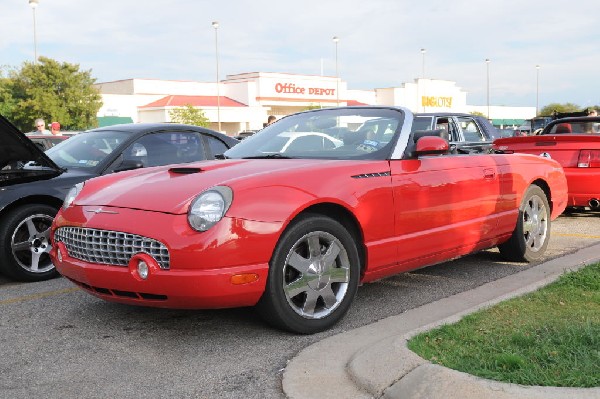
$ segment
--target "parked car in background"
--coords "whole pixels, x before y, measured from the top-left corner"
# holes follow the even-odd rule
[[[44,151],[69,138],[69,136],[47,135],[36,135],[28,134],[27,137],[36,144]]]
[[[112,126],[88,131],[75,135],[48,149],[45,153],[7,120],[0,116],[0,133],[3,143],[0,147],[0,243],[0,272],[15,279],[30,281],[45,280],[57,274],[48,254],[50,250],[49,228],[69,189],[75,184],[96,176],[132,169],[209,159],[235,145],[238,141],[220,133],[194,126],[170,124],[133,124]]]
[[[349,307],[360,284],[496,246],[505,258],[514,261],[535,261],[543,255],[550,237],[551,221],[562,212],[566,204],[567,183],[559,164],[555,160],[524,154],[451,154],[445,130],[416,129],[416,120],[408,108],[367,106],[317,109],[284,117],[224,153],[223,160],[129,171],[95,178],[73,187],[52,226],[52,258],[60,273],[89,293],[107,301],[167,308],[212,308],[256,306],[260,315],[274,326],[297,333],[314,333],[328,328],[341,319]],[[324,145],[335,142],[343,136],[343,145]],[[310,140],[298,146],[293,145],[304,137]]]
[[[575,208],[590,208],[595,210],[600,209],[600,117],[578,117],[557,119],[547,125],[539,135],[525,137],[503,138],[495,141],[493,145],[494,149],[506,153],[525,153],[539,155],[554,159],[561,164],[567,178],[569,191],[568,206]]]
[[[233,137],[239,140],[242,140],[246,138],[251,136],[257,132],[257,130],[245,130],[247,131],[242,131],[240,132],[236,135]]]
[[[484,117],[470,114],[450,113],[416,113],[414,122],[412,127],[413,131],[422,130],[443,129],[447,131],[449,135],[451,150],[464,153],[485,151],[490,150],[493,140],[500,137],[500,132]]]
[[[520,135],[518,130],[514,129],[507,128],[503,128],[501,129],[499,128],[497,129],[500,135],[500,137],[512,137]]]

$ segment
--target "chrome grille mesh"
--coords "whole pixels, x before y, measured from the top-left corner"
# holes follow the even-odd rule
[[[64,243],[71,257],[85,261],[96,263],[114,265],[127,266],[132,256],[140,252],[145,253],[153,257],[162,269],[170,269],[170,263],[169,252],[165,245],[153,239],[133,234],[114,231],[75,227],[62,227],[55,230],[55,240]]]

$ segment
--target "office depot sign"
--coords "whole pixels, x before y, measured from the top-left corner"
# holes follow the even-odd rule
[[[295,94],[309,96],[334,96],[336,89],[331,88],[315,87],[307,87],[297,86],[293,83],[276,83],[274,87],[277,94]]]

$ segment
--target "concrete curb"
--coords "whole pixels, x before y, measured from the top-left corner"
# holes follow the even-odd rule
[[[283,389],[288,398],[369,398],[378,397],[393,398],[408,397],[447,398],[451,397],[470,398],[489,397],[512,398],[556,398],[560,397],[579,398],[600,398],[600,388],[581,389],[542,387],[524,387],[485,380],[429,363],[406,348],[406,339],[420,332],[429,330],[437,326],[457,321],[465,315],[505,300],[537,289],[555,280],[566,271],[575,270],[600,260],[600,243],[563,256],[465,292],[460,293],[363,327],[327,338],[306,348],[287,364],[283,377]]]

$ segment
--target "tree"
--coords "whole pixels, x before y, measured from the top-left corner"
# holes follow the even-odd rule
[[[93,86],[95,79],[91,77],[91,71],[80,71],[78,64],[63,63],[41,56],[36,64],[25,62],[20,69],[10,71],[6,82],[0,82],[0,99],[3,99],[3,89],[8,92],[11,100],[6,111],[13,123],[23,131],[30,131],[36,118],[44,118],[47,122],[58,121],[65,130],[82,130],[97,126],[97,113],[102,105],[101,95],[97,89]]]
[[[561,103],[551,103],[542,108],[539,113],[540,116],[551,116],[554,111],[561,113],[570,112],[577,112],[582,110],[581,107],[575,104],[571,103],[559,104]]]
[[[473,111],[469,114],[476,116],[486,117],[487,119],[487,117],[484,113],[477,111]]]
[[[169,111],[170,120],[173,122],[204,127],[209,127],[209,120],[204,114],[202,110],[197,108],[190,104],[186,104],[182,107],[174,108]]]

